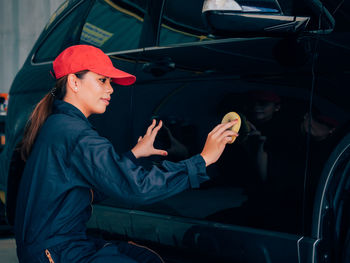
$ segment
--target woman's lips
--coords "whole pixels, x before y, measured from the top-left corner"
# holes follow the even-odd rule
[[[106,99],[102,98],[101,100],[107,105],[109,105],[110,99]]]

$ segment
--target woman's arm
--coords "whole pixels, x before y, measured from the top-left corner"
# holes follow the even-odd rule
[[[191,187],[194,188],[199,187],[199,184],[209,179],[206,173],[206,166],[216,161],[221,154],[227,142],[231,140],[228,136],[235,135],[230,131],[225,130],[231,125],[225,125],[219,124],[208,136],[207,141],[201,154],[196,155],[186,160],[175,163],[174,162],[164,161],[161,167],[153,166],[149,169],[145,169],[137,164],[136,157],[131,151],[124,155],[120,155],[116,153],[111,143],[106,139],[98,135],[96,131],[92,130],[88,130],[80,139],[72,154],[71,161],[71,169],[74,169],[73,173],[78,174],[98,191],[114,198],[120,198],[126,201],[139,204],[154,202],[171,196]],[[153,148],[153,142],[155,137],[151,137],[151,143],[147,143],[148,147]],[[148,150],[143,150],[144,154]],[[152,148],[148,152],[152,152]]]

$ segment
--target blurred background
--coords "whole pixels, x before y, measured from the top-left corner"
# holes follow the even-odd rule
[[[23,64],[36,39],[37,39],[50,17],[58,7],[65,0],[0,0],[0,78],[1,82],[0,89],[0,93],[8,93],[12,82],[16,74]]]

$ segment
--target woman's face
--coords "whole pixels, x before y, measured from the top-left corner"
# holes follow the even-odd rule
[[[105,112],[106,108],[109,104],[111,97],[110,95],[113,93],[113,89],[110,83],[111,79],[102,75],[97,74],[90,71],[84,74],[83,78],[79,79],[79,88],[77,93],[77,97],[79,101],[79,108],[83,113],[87,117],[93,114],[101,114]]]
[[[268,121],[273,118],[273,116],[279,109],[279,105],[277,105],[273,102],[265,101],[256,101],[254,104],[254,105],[251,112],[253,120],[258,122],[261,123]]]

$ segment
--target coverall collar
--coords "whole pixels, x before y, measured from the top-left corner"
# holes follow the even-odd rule
[[[85,121],[89,124],[90,127],[92,127],[92,125],[81,111],[77,108],[71,104],[62,100],[55,100],[53,106],[52,114],[57,114],[61,113],[66,114],[73,117],[81,119]]]

